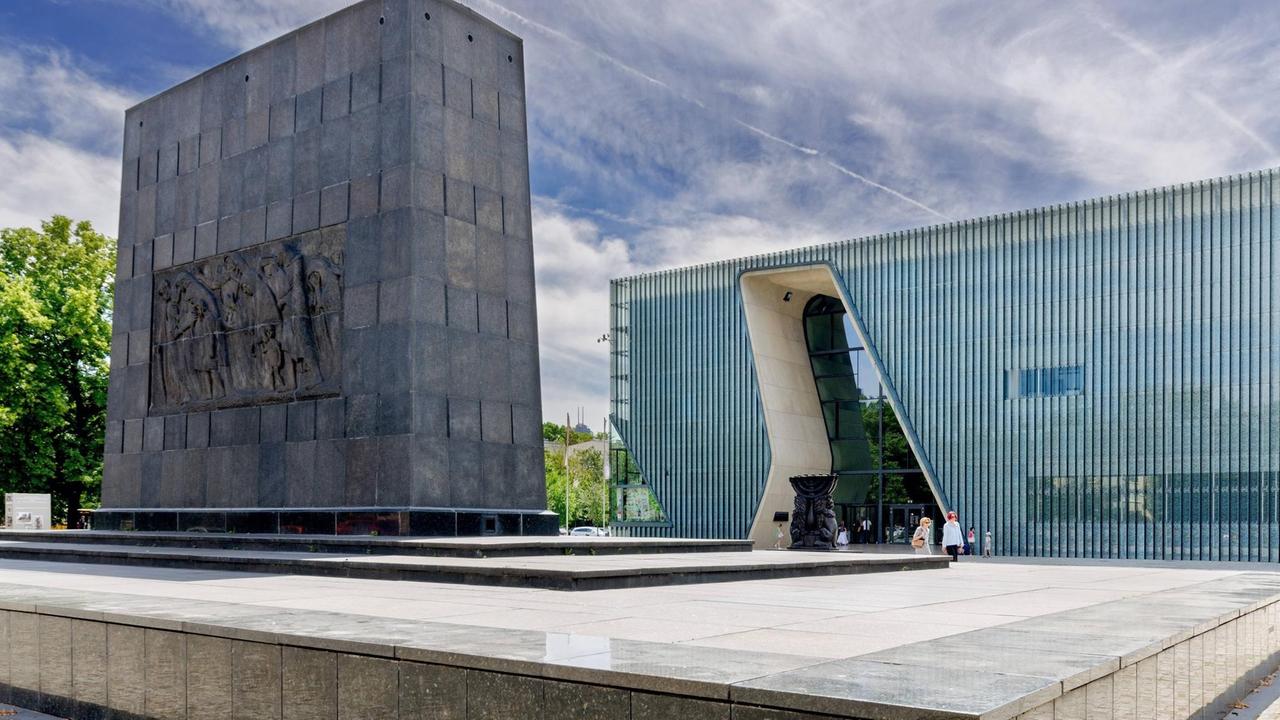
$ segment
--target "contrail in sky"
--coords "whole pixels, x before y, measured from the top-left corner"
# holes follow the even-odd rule
[[[710,111],[707,105],[698,99],[689,96],[662,80],[645,73],[599,50],[560,31],[528,18],[492,0],[477,0],[485,5],[541,32],[572,44],[589,52],[605,62],[642,81],[659,87],[704,110]],[[758,136],[787,147],[803,154],[823,160],[828,165],[844,175],[891,195],[943,220],[949,222],[952,218],[894,189],[873,180],[831,159],[824,152],[792,142],[739,119],[730,118],[734,123]]]
[[[1224,107],[1215,99],[1201,90],[1188,84],[1184,86],[1188,94],[1225,124],[1248,138],[1274,158],[1277,149],[1269,142]],[[1091,8],[1086,17],[1103,30],[1134,52],[1148,59],[1158,67],[1165,67],[1170,63],[1150,46],[1110,21],[1096,8]]]

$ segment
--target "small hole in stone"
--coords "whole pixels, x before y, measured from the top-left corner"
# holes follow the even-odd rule
[[[249,82],[250,78],[250,77],[247,73],[244,78],[245,82]]]
[[[384,24],[385,20],[385,17],[380,17],[378,22],[379,22],[380,25]]]
[[[474,40],[473,36],[470,34],[468,34],[467,37],[468,41],[471,42]]]
[[[508,55],[508,59],[507,57],[509,63],[513,62],[513,57],[510,55]]]
[[[430,20],[431,18],[431,16],[429,12],[425,12],[427,13],[424,13],[424,17],[426,20]]]
[[[143,121],[140,120],[138,123],[138,126],[141,127],[143,126]]]

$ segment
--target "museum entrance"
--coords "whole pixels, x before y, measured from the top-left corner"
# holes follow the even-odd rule
[[[840,299],[822,294],[814,296],[805,307],[804,320],[806,344],[831,449],[832,470],[839,478],[834,494],[837,518],[848,529],[852,543],[908,543],[921,517],[932,516],[938,529],[939,512],[930,487],[898,421],[866,349],[862,345]]]

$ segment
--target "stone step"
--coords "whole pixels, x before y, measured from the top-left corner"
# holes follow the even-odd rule
[[[0,557],[24,560],[360,578],[524,587],[560,590],[595,590],[683,584],[887,572],[948,567],[947,556],[930,556],[772,551],[550,556],[511,558],[426,557],[403,555],[315,553],[211,548],[149,547],[8,539],[8,534],[0,542]]]

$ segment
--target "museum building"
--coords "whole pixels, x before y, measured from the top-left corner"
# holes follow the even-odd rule
[[[611,289],[611,455],[615,533],[642,536],[753,538],[759,547],[775,544],[775,513],[792,510],[791,475],[832,472],[839,476],[833,500],[855,542],[906,542],[919,518],[954,510],[984,545],[1003,555],[1275,561],[1279,559],[1280,442],[1277,284],[1280,183],[1274,169],[612,280]]]

